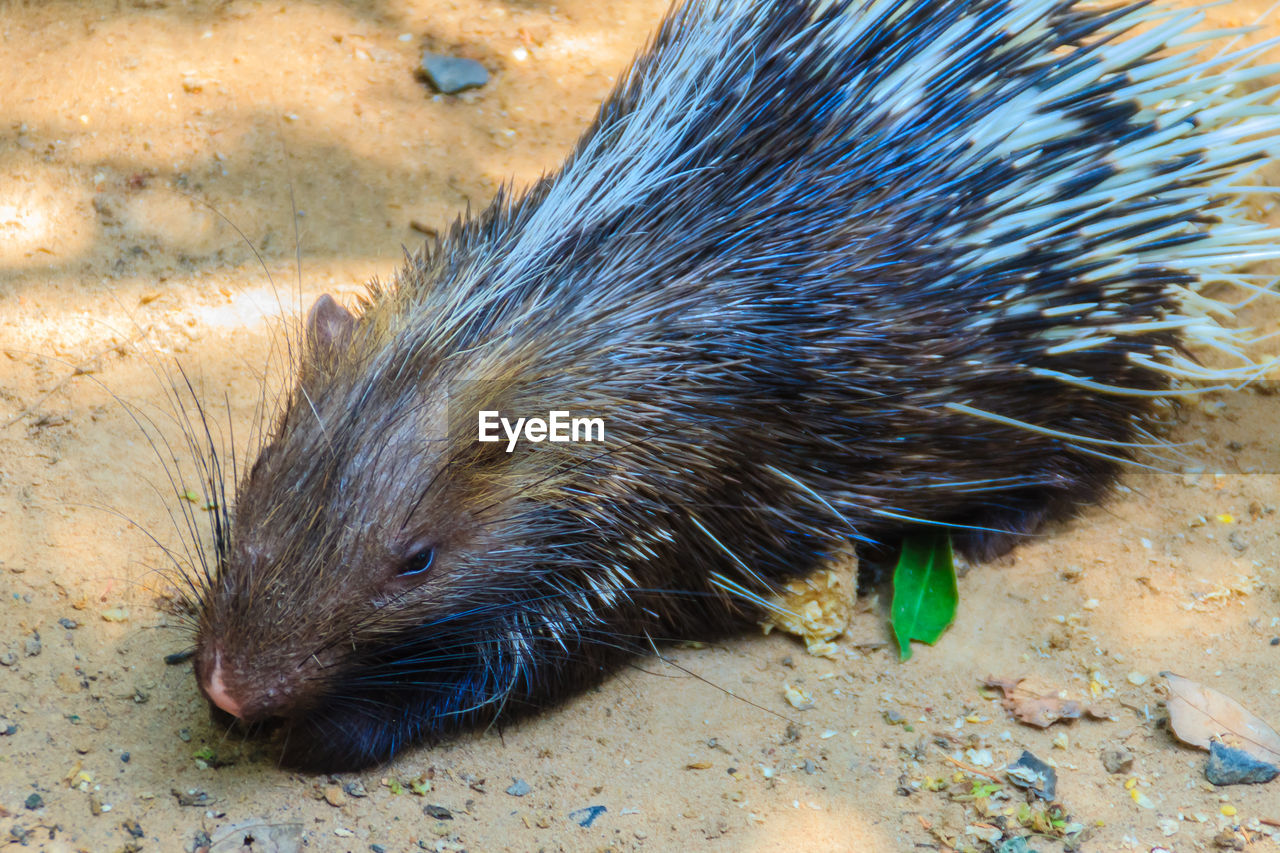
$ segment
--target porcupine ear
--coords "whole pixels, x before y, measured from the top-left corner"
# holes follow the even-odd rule
[[[308,311],[305,327],[307,345],[313,362],[320,365],[330,364],[334,358],[350,345],[357,320],[348,310],[343,307],[330,295],[326,293],[320,296]]]

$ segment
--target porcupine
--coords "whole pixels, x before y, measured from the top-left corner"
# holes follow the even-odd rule
[[[356,314],[323,296],[309,312],[293,390],[215,534],[212,567],[198,578],[197,682],[219,717],[282,727],[285,763],[330,772],[383,762],[405,745],[558,701],[656,640],[715,635],[756,619],[772,591],[843,549],[891,545],[917,529],[946,529],[962,553],[986,559],[1101,496],[1146,441],[1177,380],[1209,376],[1184,349],[1189,340],[1234,344],[1200,306],[1202,285],[1233,280],[1240,260],[1276,254],[1259,244],[1269,232],[1243,218],[1240,182],[1257,166],[1280,122],[1267,90],[1247,94],[1238,83],[1268,71],[1240,67],[1251,51],[1209,54],[1194,11],[1156,12],[1137,2],[1102,8],[1068,0],[686,0],[673,8],[560,169],[521,193],[508,190],[410,258],[389,286],[371,285]],[[479,443],[479,412],[542,416],[558,409],[602,418],[605,442]],[[1242,378],[1253,368],[1244,358],[1214,375]]]

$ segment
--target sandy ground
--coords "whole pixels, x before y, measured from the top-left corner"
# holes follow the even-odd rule
[[[1132,472],[1117,497],[998,564],[979,567],[962,579],[960,616],[941,644],[900,665],[885,641],[883,596],[864,599],[837,661],[811,657],[788,637],[747,636],[719,647],[670,649],[678,668],[648,659],[539,719],[405,755],[379,771],[333,779],[281,772],[261,750],[213,728],[186,665],[165,665],[191,641],[162,608],[161,544],[177,545],[164,469],[129,412],[154,420],[160,434],[175,439],[163,375],[178,361],[222,418],[245,435],[278,322],[326,290],[349,300],[372,275],[386,277],[421,236],[410,223],[439,229],[467,205],[481,206],[508,175],[523,183],[556,164],[662,11],[662,0],[315,0],[311,2],[83,0],[0,5],[0,664],[0,846],[85,851],[211,849],[312,850],[941,850],[970,824],[999,823],[1021,798],[972,801],[973,781],[952,759],[996,776],[1025,749],[1056,764],[1063,811],[1089,828],[1081,849],[1277,849],[1280,784],[1214,790],[1202,779],[1203,754],[1175,743],[1163,724],[1159,672],[1170,668],[1226,691],[1273,723],[1280,723],[1280,583],[1278,397],[1243,391],[1184,412],[1185,473]],[[1109,707],[1115,718],[1038,730],[1014,723],[980,682],[986,675],[1030,677],[1038,687]],[[424,45],[484,61],[494,76],[482,92],[434,98],[410,73]],[[1263,4],[1229,3],[1211,13],[1217,23],[1249,21]],[[1109,774],[1098,757],[1109,746],[1131,751],[1131,769]],[[799,712],[784,701],[785,683],[810,692],[815,707]],[[1246,319],[1265,331],[1280,324],[1274,305]],[[516,778],[531,788],[523,797],[505,792]]]

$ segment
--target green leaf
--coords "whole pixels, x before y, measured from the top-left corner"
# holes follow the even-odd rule
[[[983,797],[988,798],[1001,790],[1002,785],[989,781],[973,780],[971,795],[975,797]]]
[[[902,662],[911,657],[910,641],[915,640],[934,644],[954,619],[958,602],[958,593],[950,537],[945,534],[928,534],[905,539],[893,579],[892,626]]]

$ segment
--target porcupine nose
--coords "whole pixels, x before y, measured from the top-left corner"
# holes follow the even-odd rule
[[[241,703],[231,696],[224,681],[220,652],[215,652],[213,664],[206,681],[202,686],[206,695],[212,703],[222,710],[238,718],[243,717],[243,709]]]

